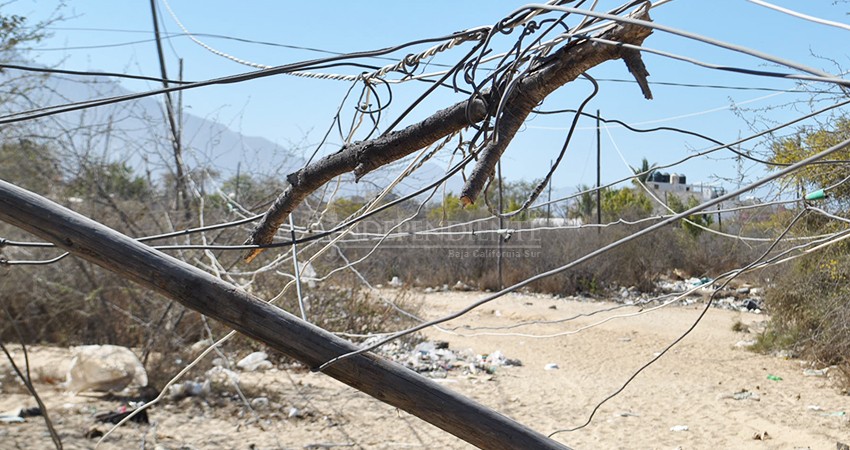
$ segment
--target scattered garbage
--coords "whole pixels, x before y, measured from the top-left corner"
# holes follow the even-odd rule
[[[506,357],[499,349],[489,353],[477,354],[469,350],[457,351],[449,348],[449,343],[444,341],[426,341],[413,345],[404,342],[394,341],[377,349],[378,353],[387,358],[397,362],[414,371],[430,378],[441,379],[446,377],[450,371],[460,371],[464,373],[474,375],[482,372],[493,375],[500,367],[522,366],[522,361]],[[369,346],[380,340],[383,336],[372,336],[360,344],[364,348]]]
[[[398,276],[394,276],[389,283],[390,286],[394,288],[400,288],[404,285],[403,284]]]
[[[236,363],[237,368],[247,372],[252,372],[262,370],[266,370],[272,368],[273,366],[271,362],[267,360],[268,356],[265,352],[254,352],[248,355]]]
[[[194,381],[188,381],[172,384],[169,388],[168,397],[172,400],[179,400],[188,397],[207,396],[211,391],[210,379],[207,379],[202,382]]]
[[[555,363],[549,363],[544,366],[544,370],[557,370],[559,369],[559,365]]]
[[[126,347],[111,345],[87,345],[73,348],[74,355],[66,379],[66,386],[69,391],[75,393],[86,391],[120,391],[132,384],[139,386],[146,386],[148,382],[146,371],[136,355]]]
[[[678,425],[671,427],[670,431],[677,432],[688,431],[689,429],[690,428],[686,425]]]
[[[760,401],[760,397],[757,393],[746,390],[748,389],[743,389],[739,391],[732,394],[725,394],[718,397],[721,399],[746,400],[747,399],[755,401]]]
[[[97,414],[94,418],[99,422],[117,424],[135,411],[135,408],[131,409],[127,406],[122,406],[116,411]],[[147,410],[143,409],[133,416],[129,421],[148,425],[149,421]]]
[[[782,378],[778,376],[769,374],[768,376],[767,374],[767,379],[773,381],[782,381]]]
[[[303,416],[302,412],[298,408],[292,407],[291,407],[288,413],[288,418],[299,418]]]
[[[753,439],[755,440],[759,440],[763,441],[766,440],[771,439],[771,437],[766,430],[762,432],[757,432],[753,435]]]
[[[13,410],[1,413],[0,414],[0,423],[20,423],[26,421],[20,414],[20,410]]]
[[[810,376],[821,377],[826,376],[829,369],[830,368],[825,368],[823,369],[804,369],[803,372],[804,376]]]
[[[103,431],[94,426],[93,426],[88,429],[84,435],[85,438],[90,440],[95,439],[97,439],[105,435],[104,434]]]
[[[755,340],[742,340],[737,342],[734,346],[737,348],[748,348],[753,346],[758,342]]]

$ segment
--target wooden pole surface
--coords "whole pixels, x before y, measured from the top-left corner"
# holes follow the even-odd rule
[[[177,301],[281,352],[311,367],[317,367],[328,360],[357,349],[353,344],[259,299],[242,290],[182,261],[167,255],[36,194],[0,180],[0,219],[53,243],[79,257]],[[444,387],[406,368],[372,354],[367,353],[342,360],[326,369],[324,373],[379,400],[408,412],[482,449],[569,449],[563,445],[525,426]]]

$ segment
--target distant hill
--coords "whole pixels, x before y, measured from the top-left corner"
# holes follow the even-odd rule
[[[72,144],[76,152],[85,152],[114,161],[125,161],[140,171],[151,171],[155,174],[167,173],[173,166],[173,153],[170,142],[162,95],[46,117],[27,123],[33,133],[45,139]],[[259,136],[246,136],[211,118],[207,118],[184,112],[182,116],[182,138],[185,164],[192,171],[204,169],[216,174],[219,181],[235,176],[238,167],[242,174],[268,175],[282,178],[304,165],[305,159],[301,152],[312,152],[313,148],[294,150]],[[47,79],[44,85],[28,93],[26,101],[15,105],[13,111],[132,94],[116,81],[104,78],[92,82],[90,77],[84,81],[79,77],[54,75]],[[368,176],[365,182],[353,184],[353,177],[344,175],[343,195],[368,195],[391,181],[399,170],[381,170]],[[426,163],[412,178],[400,184],[394,191],[403,196],[436,179],[443,174],[444,169],[436,164]],[[448,191],[459,192],[462,182],[457,176],[447,186]]]

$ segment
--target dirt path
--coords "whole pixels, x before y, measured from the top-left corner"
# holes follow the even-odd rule
[[[599,408],[591,424],[577,431],[558,434],[556,438],[576,448],[706,449],[711,448],[762,449],[834,449],[837,441],[850,442],[850,422],[843,412],[850,411],[850,398],[833,387],[828,377],[806,376],[801,361],[758,355],[734,346],[752,336],[731,330],[737,320],[750,324],[764,320],[765,316],[712,309],[692,334],[635,379],[623,392]],[[491,329],[527,321],[563,319],[619,306],[613,303],[571,301],[547,297],[510,295],[448,325],[480,327],[449,332],[429,330],[428,337],[449,342],[450,348],[484,354],[498,351],[522,361],[522,367],[500,367],[492,375],[482,372],[472,375],[454,371],[441,382],[544,433],[583,424],[596,404],[618,388],[639,368],[687,329],[699,314],[702,305],[674,306],[637,315],[639,307],[625,307],[556,324],[536,324],[510,329]],[[466,449],[470,446],[409,415],[371,399],[323,375],[273,369],[263,373],[240,373],[240,382],[249,401],[257,397],[269,398],[268,407],[259,402],[256,412],[247,411],[232,392],[215,392],[206,400],[191,398],[156,407],[150,412],[151,425],[131,424],[99,448],[146,448],[261,448]],[[92,448],[95,441],[83,438],[95,412],[115,408],[116,404],[65,395],[57,386],[39,385],[67,448]],[[0,424],[0,448],[49,448],[50,442],[38,417],[21,424]],[[437,317],[482,297],[479,293],[443,293],[423,295],[427,317]],[[6,379],[0,400],[0,411],[33,403]],[[36,349],[35,364],[61,353],[62,349]],[[569,333],[618,315],[627,315],[575,333]],[[754,434],[767,432],[770,440],[753,440]],[[687,431],[670,431],[675,426],[687,426]],[[546,364],[555,364],[560,368],[546,371]],[[543,339],[530,336],[564,334]],[[781,381],[769,380],[768,375],[780,377]]]

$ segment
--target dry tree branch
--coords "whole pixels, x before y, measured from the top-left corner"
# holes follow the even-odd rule
[[[295,208],[310,194],[338,175],[353,171],[357,180],[373,170],[404,157],[448,135],[485,119],[499,100],[493,91],[484,91],[479,96],[460,102],[400,131],[348,146],[287,176],[289,185],[268,210],[246,243],[254,245],[265,245],[271,243],[277,230]],[[582,73],[606,61],[625,57],[627,65],[639,82],[648,75],[638,53],[616,46],[581,40],[569,43],[554,53],[540,66],[518,81],[506,100],[499,120],[494,139],[481,150],[479,160],[461,194],[464,204],[473,204],[487,179],[492,176],[495,165],[522,124],[534,108],[555,90],[578,77]],[[632,24],[617,24],[599,36],[607,40],[639,45],[653,32],[649,28]],[[643,20],[651,20],[646,3],[629,16]],[[263,248],[255,248],[246,255],[245,260],[249,262],[262,252]],[[649,92],[644,83],[640,83],[646,97]]]

